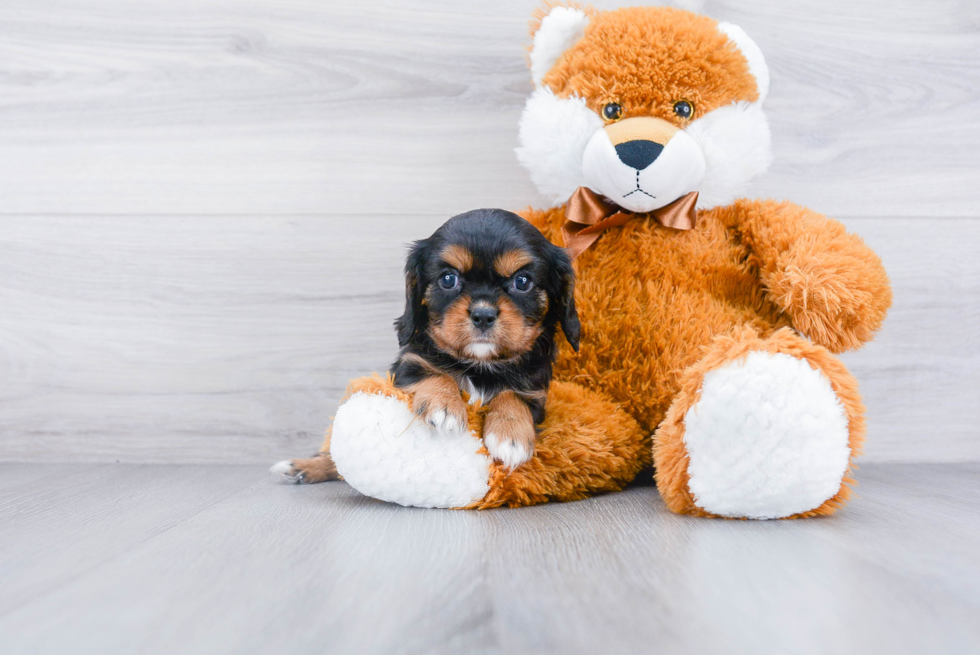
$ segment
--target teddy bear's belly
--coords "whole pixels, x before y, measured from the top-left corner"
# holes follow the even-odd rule
[[[582,324],[581,347],[578,355],[565,345],[561,351],[555,369],[556,379],[574,381],[605,393],[637,419],[645,431],[652,432],[662,420],[678,388],[680,373],[698,359],[701,348],[718,335],[727,333],[739,326],[750,325],[763,335],[790,323],[766,298],[755,271],[745,264],[736,247],[718,248],[720,241],[709,233],[687,233],[680,239],[648,239],[610,239],[590,257],[588,252],[579,264],[576,299]]]

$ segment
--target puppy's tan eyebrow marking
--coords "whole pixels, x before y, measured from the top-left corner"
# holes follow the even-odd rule
[[[464,273],[468,271],[472,268],[474,259],[472,253],[466,248],[458,244],[450,244],[442,251],[441,256],[442,260],[459,271]]]
[[[509,277],[525,266],[533,261],[532,255],[522,250],[516,249],[502,253],[495,258],[494,263],[494,268],[499,275],[503,277]]]

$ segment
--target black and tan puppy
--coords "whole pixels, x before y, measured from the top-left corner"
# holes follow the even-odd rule
[[[489,406],[482,437],[491,456],[513,469],[532,457],[537,425],[544,420],[544,406],[556,351],[555,330],[559,323],[568,341],[577,351],[580,328],[574,304],[572,265],[564,249],[554,246],[534,227],[515,214],[497,209],[471,210],[449,220],[429,238],[413,244],[406,266],[406,308],[396,325],[401,352],[391,369],[396,385],[414,394],[413,410],[435,429],[454,431],[466,429],[467,413],[460,389]]]

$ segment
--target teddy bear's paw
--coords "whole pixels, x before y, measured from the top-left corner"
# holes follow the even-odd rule
[[[856,253],[839,252],[816,254],[809,251],[812,246],[808,240],[802,240],[783,255],[785,259],[802,261],[787,266],[772,275],[768,283],[772,297],[792,318],[794,328],[811,340],[836,353],[856,349],[871,339],[880,327],[891,304],[891,293],[887,278],[876,255],[863,249]]]
[[[338,410],[333,423],[330,452],[339,473],[354,488],[365,495],[406,506],[427,507],[462,507],[482,499],[489,490],[490,459],[482,452],[481,443],[476,435],[465,429],[453,432],[435,429],[419,418],[405,402],[389,395],[360,392],[353,394]]]
[[[844,407],[823,372],[812,367],[808,361],[785,354],[756,351],[737,361],[727,363],[705,374],[698,400],[684,416],[684,441],[688,455],[689,488],[696,504],[709,513],[728,517],[779,518],[814,510],[839,491],[850,460],[848,420]]]

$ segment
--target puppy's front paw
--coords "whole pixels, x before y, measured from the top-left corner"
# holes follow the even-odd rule
[[[491,402],[491,410],[486,419],[484,426],[484,443],[493,458],[509,468],[514,469],[532,458],[534,451],[535,430],[532,416],[526,406],[515,397],[498,397]]]
[[[514,469],[532,458],[534,451],[534,443],[536,435],[533,417],[527,403],[511,391],[506,391],[497,395],[489,404],[490,410],[486,417],[484,425],[484,443],[492,457],[510,469]]]
[[[467,408],[457,390],[453,393],[449,393],[445,390],[430,392],[421,389],[413,396],[413,408],[417,415],[427,424],[435,430],[446,433],[457,433],[465,431],[468,425]]]
[[[459,406],[449,406],[431,409],[420,414],[420,417],[429,425],[436,430],[449,433],[458,433],[464,431],[467,422],[466,417],[466,406],[460,401]]]
[[[484,443],[492,457],[508,468],[513,469],[518,467],[533,457],[533,426],[530,439],[525,435],[517,437],[499,432],[484,432]]]

